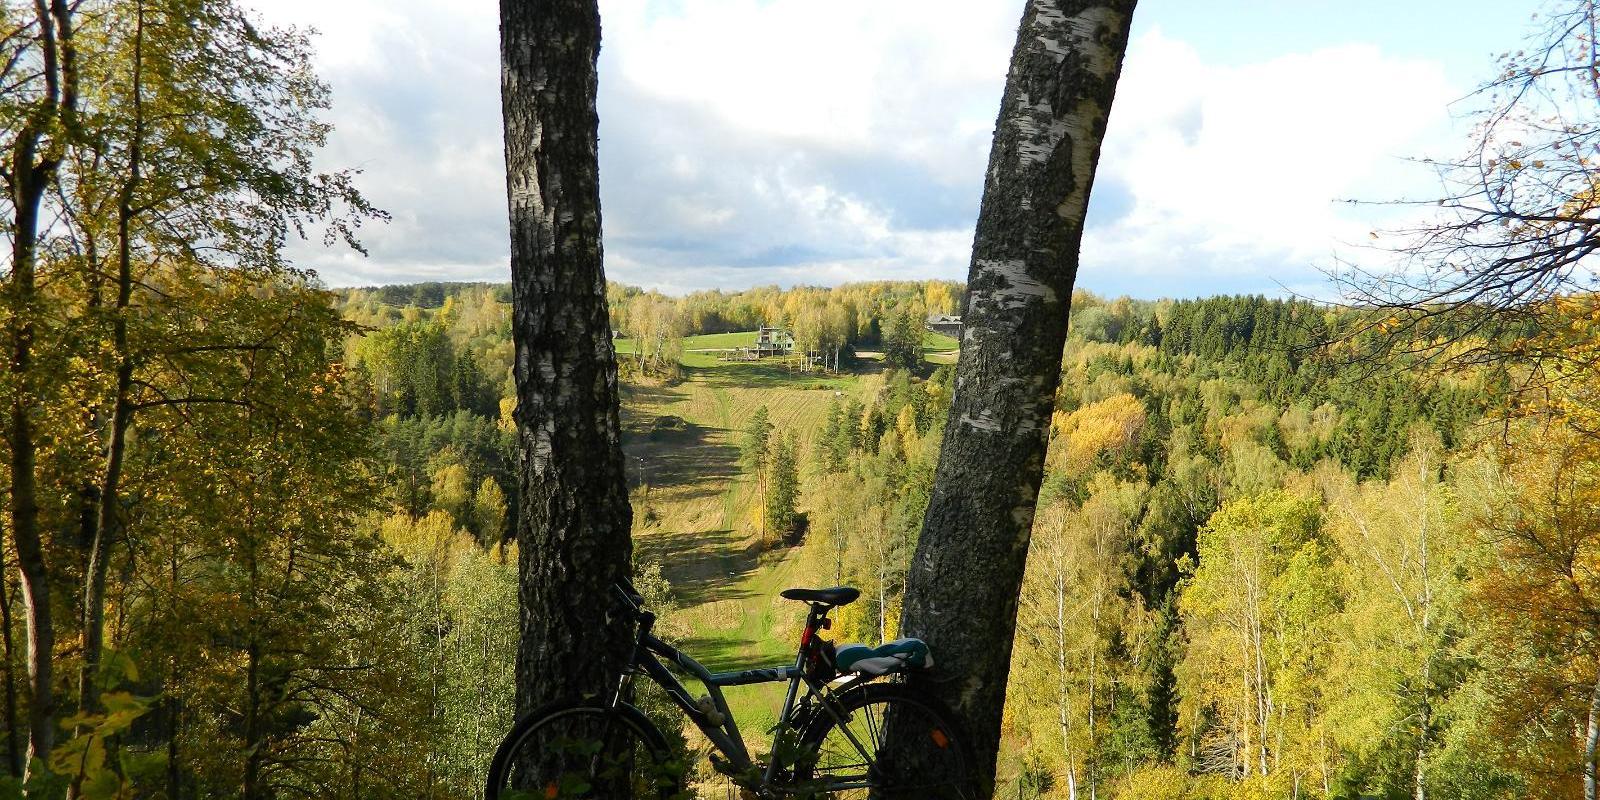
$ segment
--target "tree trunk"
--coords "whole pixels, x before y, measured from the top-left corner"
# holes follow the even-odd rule
[[[1413,780],[1413,800],[1427,800],[1426,781],[1426,761],[1431,743],[1432,708],[1429,696],[1431,681],[1431,663],[1425,659],[1423,665],[1421,686],[1422,700],[1418,713],[1419,736],[1417,741]]]
[[[520,545],[520,639],[517,669],[517,708],[521,714],[558,697],[601,694],[612,688],[630,651],[632,631],[612,618],[611,584],[629,574],[631,559],[631,515],[621,452],[616,358],[610,332],[602,262],[596,100],[600,21],[597,0],[501,0],[502,93],[510,218],[520,477],[517,529]]]
[[[37,403],[32,396],[36,240],[39,208],[47,180],[33,164],[33,145],[19,144],[15,156],[15,224],[10,298],[12,306],[10,369],[13,382],[8,435],[11,452],[11,530],[18,560],[26,624],[29,683],[29,741],[25,763],[30,769],[34,758],[48,755],[54,740],[53,652],[54,634],[48,571],[40,529],[37,493],[36,449],[33,421]]]
[[[133,357],[129,351],[128,320],[132,289],[131,227],[135,192],[141,179],[144,126],[142,79],[144,32],[143,2],[136,6],[132,76],[133,127],[128,156],[128,175],[118,198],[117,257],[117,279],[112,338],[116,365],[112,412],[106,438],[98,506],[84,582],[82,616],[83,660],[79,675],[78,698],[80,712],[96,709],[100,693],[97,673],[104,644],[104,615],[107,572],[111,544],[120,526],[120,484],[127,434],[132,418]],[[77,780],[69,792],[69,798],[78,795]]]
[[[260,800],[263,796],[261,784],[261,769],[263,761],[260,723],[261,707],[260,666],[260,649],[253,641],[247,648],[245,699],[243,731],[245,762],[241,783],[241,800]]]
[[[993,142],[969,274],[961,357],[933,491],[909,577],[901,634],[928,640],[948,681],[918,681],[955,708],[974,740],[983,781],[992,786],[1019,595],[1067,332],[1068,314],[1091,185],[1126,46],[1135,0],[1030,0],[1024,13]]]
[[[163,704],[167,716],[166,775],[167,799],[172,800],[181,800],[182,774],[182,761],[180,760],[179,741],[182,725],[181,710],[178,699],[169,696]]]
[[[1055,593],[1056,617],[1055,622],[1057,682],[1057,703],[1058,721],[1063,743],[1063,758],[1067,772],[1068,800],[1077,800],[1077,780],[1075,752],[1071,742],[1069,695],[1066,631],[1067,577],[1058,566],[1053,582]]]
[[[1584,769],[1584,800],[1600,800],[1600,789],[1597,789],[1597,782],[1600,782],[1600,761],[1596,761],[1600,748],[1600,675],[1597,675],[1595,685],[1592,693],[1587,722]]]
[[[46,759],[54,743],[56,698],[53,688],[53,657],[55,640],[48,571],[39,517],[36,468],[38,443],[33,424],[38,407],[33,378],[39,216],[42,199],[55,178],[60,147],[47,140],[47,133],[59,125],[68,134],[76,128],[77,87],[72,13],[65,0],[36,0],[37,43],[44,89],[11,147],[8,169],[12,208],[12,265],[9,283],[11,400],[7,431],[11,453],[11,531],[18,558],[28,639],[29,699],[29,738],[25,772],[30,772],[34,758]]]
[[[10,775],[21,779],[24,771],[23,752],[17,715],[17,700],[14,669],[14,646],[12,634],[13,626],[11,607],[10,585],[6,577],[6,566],[2,548],[0,548],[0,641],[3,641],[5,722],[7,729],[7,767]]]

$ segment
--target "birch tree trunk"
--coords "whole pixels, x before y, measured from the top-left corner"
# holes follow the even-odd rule
[[[901,634],[927,639],[940,663],[940,676],[919,682],[957,710],[973,740],[983,783],[992,785],[1021,584],[1041,478],[1090,189],[1125,50],[1135,0],[1029,0],[1023,15],[993,141],[970,269],[956,384],[930,503],[908,580]]]
[[[629,651],[631,631],[608,620],[612,583],[628,575],[631,558],[631,517],[621,452],[616,358],[611,337],[602,264],[596,99],[600,22],[597,0],[501,0],[502,97],[510,220],[520,485],[516,529],[520,544],[520,640],[517,664],[517,709],[521,714],[558,697],[597,694],[612,686]]]
[[[24,773],[23,750],[18,722],[13,653],[14,649],[12,635],[11,590],[6,574],[9,568],[6,562],[5,549],[0,543],[0,644],[3,648],[4,668],[4,722],[6,726],[7,757],[6,764],[10,775],[20,779]]]
[[[1587,721],[1584,769],[1584,800],[1600,800],[1600,788],[1597,788],[1597,781],[1600,781],[1600,760],[1596,760],[1600,753],[1600,725],[1600,676],[1597,676],[1591,699]]]

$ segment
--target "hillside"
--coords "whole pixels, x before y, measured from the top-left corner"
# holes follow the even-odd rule
[[[713,670],[782,664],[793,659],[794,640],[804,607],[777,597],[780,590],[824,579],[804,547],[777,546],[759,535],[759,494],[755,479],[739,466],[739,440],[757,409],[765,409],[776,432],[795,432],[801,453],[814,453],[826,430],[829,410],[835,403],[870,403],[885,388],[881,354],[861,358],[847,373],[806,373],[791,365],[719,361],[705,350],[749,345],[754,331],[685,337],[682,382],[628,381],[623,386],[624,445],[635,502],[635,542],[639,559],[659,563],[680,607],[675,622],[686,632],[679,644]],[[783,690],[775,684],[731,690],[735,710],[753,721],[745,730],[755,737],[771,725]],[[954,341],[929,333],[924,356],[931,363],[953,351]],[[801,514],[827,499],[809,491],[802,494]],[[618,353],[632,353],[631,341],[618,340]]]
[[[1415,780],[1417,736],[1404,727],[1424,703],[1433,717],[1426,738],[1437,784],[1459,787],[1461,797],[1503,797],[1501,787],[1537,784],[1498,732],[1506,725],[1543,724],[1500,691],[1560,670],[1520,655],[1498,599],[1478,587],[1506,585],[1495,564],[1517,556],[1476,532],[1515,499],[1508,458],[1557,457],[1537,446],[1509,452],[1476,424],[1495,400],[1487,375],[1429,379],[1401,370],[1374,372],[1317,346],[1343,321],[1339,313],[1304,303],[1242,297],[1147,303],[1076,296],[1017,628],[1000,777],[1004,796],[1067,797],[1066,787],[1122,798],[1278,796],[1309,780],[1336,797],[1404,797]],[[895,635],[907,564],[920,532],[952,389],[956,342],[918,329],[930,288],[910,283],[671,298],[623,290],[613,297],[622,369],[622,416],[638,569],[664,619],[662,632],[715,670],[780,664],[789,660],[803,609],[776,597],[785,586],[854,584],[864,596],[835,614],[834,640],[870,642]],[[491,552],[507,539],[515,492],[506,302],[493,286],[446,291],[436,309],[385,306],[353,291],[346,312],[374,329],[346,348],[381,434],[395,514],[382,524],[395,543],[430,524],[450,525]],[[759,305],[782,319],[813,320],[814,352],[852,354],[836,372],[804,359],[725,360],[726,350],[750,345],[752,330],[711,330]],[[750,744],[759,746],[780,697],[776,684],[730,691]],[[1288,766],[1251,778],[1237,742],[1258,742]],[[479,717],[489,728],[503,723],[509,688],[480,683],[496,700]],[[1406,608],[1443,597],[1423,630],[1408,627]],[[771,499],[791,480],[794,506],[775,515]],[[516,580],[509,558],[493,569],[495,586]],[[1582,694],[1560,694],[1564,714],[1580,714]],[[1278,712],[1263,717],[1239,711],[1269,699]],[[721,780],[702,773],[700,789],[720,798]],[[1500,436],[1535,435],[1501,419]],[[1418,547],[1447,567],[1419,567]]]

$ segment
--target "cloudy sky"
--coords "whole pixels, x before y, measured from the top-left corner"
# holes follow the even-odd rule
[[[602,196],[609,278],[670,291],[889,278],[964,278],[992,129],[1022,4],[1019,0],[601,0],[604,29],[600,90]],[[1491,54],[1517,45],[1537,0],[1142,0],[1094,191],[1078,285],[1109,295],[1186,296],[1224,292],[1319,292],[1321,272],[1336,256],[1357,258],[1369,231],[1385,223],[1376,210],[1339,201],[1427,194],[1430,177],[1405,157],[1451,154],[1466,133],[1459,99],[1492,70]],[[370,258],[305,245],[296,256],[334,286],[429,280],[505,280],[509,277],[498,84],[496,0],[250,0],[270,22],[318,29],[318,68],[333,87],[335,136],[323,156],[325,166],[363,168],[360,187],[394,219],[365,231]]]

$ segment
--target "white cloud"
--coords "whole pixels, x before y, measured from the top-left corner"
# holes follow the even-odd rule
[[[602,0],[601,149],[608,274],[615,279],[672,289],[927,276],[959,278],[965,273],[988,147],[1016,25],[1016,4],[946,0]],[[1355,43],[1228,68],[1208,63],[1190,45],[1155,30],[1138,38],[1128,58],[1097,182],[1080,284],[1105,291],[1149,295],[1271,290],[1275,282],[1304,285],[1337,242],[1364,238],[1371,213],[1335,203],[1339,198],[1388,198],[1416,185],[1397,157],[1448,149],[1446,103],[1461,93],[1433,63]],[[295,252],[334,284],[431,279],[505,279],[506,239],[498,90],[497,4],[492,0],[254,0],[272,22],[310,24],[320,29],[318,68],[333,85],[335,134],[322,164],[365,168],[360,185],[395,221],[366,230],[370,261],[306,246]]]
[[[656,13],[640,13],[638,0],[607,0],[602,7],[611,71],[602,78],[626,80],[657,99],[703,109],[714,122],[754,136],[825,149],[894,153],[940,171],[971,168],[973,149],[986,151],[1016,24],[1015,10],[998,4],[953,0],[772,0],[768,2],[704,0],[648,4]]]
[[[1402,157],[1450,148],[1451,127],[1446,105],[1461,94],[1435,62],[1394,57],[1367,45],[1350,45],[1285,56],[1247,66],[1222,68],[1203,63],[1192,47],[1153,31],[1137,41],[1130,52],[1101,163],[1096,192],[1125,193],[1117,217],[1092,226],[1084,248],[1084,281],[1094,285],[1097,271],[1113,268],[1145,278],[1165,278],[1203,292],[1208,271],[1226,289],[1249,283],[1268,290],[1272,282],[1304,283],[1341,243],[1365,239],[1381,211],[1340,201],[1392,199],[1424,185],[1430,174]]]
[[[418,280],[507,280],[503,162],[499,114],[498,11],[494,1],[444,2],[437,0],[254,0],[268,22],[317,28],[316,69],[332,86],[334,135],[318,162],[326,169],[358,168],[364,171],[357,183],[370,200],[393,215],[391,223],[364,227],[361,238],[371,253],[370,260],[308,244],[295,247],[294,256],[335,285]]]

